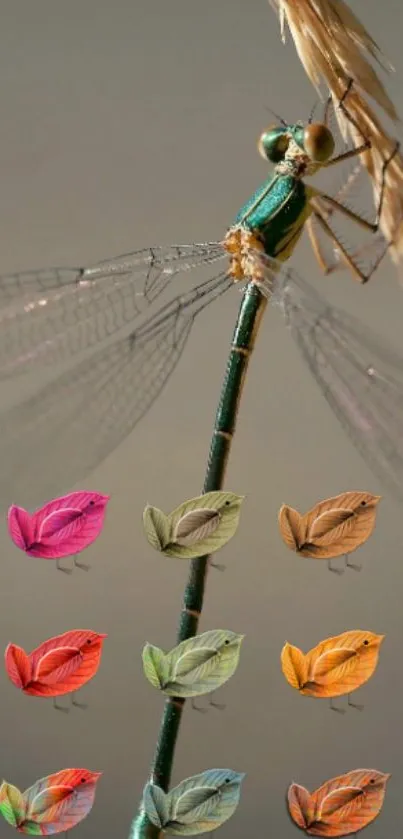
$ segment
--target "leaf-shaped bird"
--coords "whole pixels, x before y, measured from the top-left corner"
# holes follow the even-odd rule
[[[94,803],[96,785],[102,773],[83,769],[65,769],[39,780],[23,793],[5,781],[0,785],[0,812],[8,823],[22,833],[30,835],[50,835],[68,831],[84,819],[90,812]]]
[[[326,698],[348,695],[348,704],[357,708],[362,708],[350,701],[350,694],[370,679],[377,667],[380,648],[385,636],[362,630],[352,630],[324,640],[306,654],[296,647],[287,642],[282,649],[281,658],[282,671],[289,684],[303,695]],[[331,704],[333,710],[341,710],[335,707]]]
[[[67,694],[73,694],[95,676],[100,664],[103,642],[107,635],[89,630],[76,629],[51,638],[28,654],[21,647],[10,643],[5,650],[5,665],[8,676],[14,685],[28,695],[53,698]],[[73,704],[80,706],[73,698]],[[55,704],[55,708],[61,708]]]
[[[12,504],[8,512],[8,528],[10,536],[15,545],[30,556],[46,559],[56,559],[59,570],[68,571],[59,566],[59,559],[81,552],[97,539],[101,532],[104,522],[106,507],[110,497],[96,492],[78,491],[52,500],[31,514],[23,508]],[[74,560],[76,566],[86,569],[89,567]]]
[[[288,790],[288,807],[290,815],[295,824],[309,834],[315,836],[338,837],[356,833],[368,825],[378,816],[383,804],[389,774],[369,769],[358,769],[332,779],[311,793],[305,788],[295,783],[291,784]]]
[[[238,806],[242,781],[246,775],[227,769],[212,769],[186,779],[168,793],[150,782],[146,785],[143,795],[143,806],[148,817],[153,824],[171,835],[189,836],[214,831],[232,816]]]
[[[241,644],[245,636],[226,630],[211,630],[186,640],[167,653],[150,644],[146,644],[143,650],[143,664],[144,672],[149,682],[168,696],[184,698],[191,698],[214,692],[230,679],[238,666]]]
[[[213,491],[184,502],[169,515],[165,515],[162,511],[149,505],[145,509],[143,515],[143,524],[148,542],[157,550],[170,557],[190,559],[216,552],[224,546],[234,535],[238,527],[243,497],[230,492]]]
[[[318,559],[325,559],[329,561],[333,558],[345,555],[347,565],[357,570],[361,567],[348,562],[347,555],[365,543],[372,533],[375,526],[377,507],[381,497],[364,491],[349,491],[319,502],[304,515],[287,505],[282,505],[278,517],[280,532],[283,540],[289,548],[303,556]],[[335,570],[329,562],[329,570]]]

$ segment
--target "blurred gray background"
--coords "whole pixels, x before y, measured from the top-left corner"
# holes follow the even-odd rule
[[[240,205],[267,173],[257,153],[255,140],[268,122],[267,105],[291,121],[306,117],[316,97],[299,64],[292,41],[282,46],[277,19],[265,0],[136,0],[2,1],[0,38],[1,180],[0,203],[0,271],[91,262],[146,245],[220,239]],[[247,772],[238,813],[221,830],[220,836],[240,839],[250,834],[296,837],[297,829],[288,819],[283,798],[291,780],[313,788],[332,776],[363,766],[393,773],[381,818],[367,829],[368,837],[395,836],[402,820],[401,786],[402,618],[403,550],[400,509],[386,492],[381,503],[375,533],[358,555],[364,571],[333,575],[323,563],[299,559],[281,543],[276,516],[283,501],[304,511],[323,497],[354,488],[384,492],[349,443],[303,365],[278,313],[269,310],[253,357],[228,472],[227,487],[246,496],[238,534],[221,554],[226,572],[210,571],[200,630],[222,627],[245,633],[240,667],[219,697],[228,708],[201,714],[185,709],[172,781],[215,766]],[[104,532],[86,555],[92,571],[62,575],[52,563],[25,557],[8,540],[4,518],[1,527],[2,579],[0,621],[0,649],[11,641],[29,650],[52,635],[80,626],[109,633],[97,678],[81,692],[89,710],[57,714],[48,701],[23,696],[1,671],[0,775],[23,789],[44,775],[72,765],[103,771],[92,815],[77,828],[77,837],[126,837],[152,758],[163,702],[142,675],[141,650],[146,640],[168,649],[173,646],[188,566],[156,555],[143,537],[141,515],[147,501],[167,511],[201,490],[212,426],[239,294],[227,294],[198,320],[181,363],[163,394],[132,435],[85,481],[85,487],[111,494]],[[327,636],[357,627],[386,634],[376,675],[360,692],[364,712],[331,713],[327,702],[301,697],[284,680],[278,659],[285,640],[307,650]],[[403,298],[393,267],[387,263],[365,290],[343,275],[323,280],[304,239],[292,262],[332,299],[401,346]],[[387,86],[403,113],[401,36],[403,13],[399,0],[350,2],[397,69]],[[11,828],[1,822],[0,837],[11,835]]]

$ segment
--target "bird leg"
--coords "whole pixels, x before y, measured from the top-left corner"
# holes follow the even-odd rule
[[[218,710],[222,711],[223,710],[226,708],[226,704],[222,703],[218,703],[213,700],[214,693],[213,693],[210,698],[209,704],[214,707]]]
[[[76,560],[76,555],[74,555],[73,559],[75,567],[79,568],[86,571],[90,570],[90,566],[87,564],[78,562],[77,558]]]
[[[361,711],[362,710],[364,709],[364,705],[362,704],[357,704],[351,701],[350,698],[350,694],[348,694],[347,701],[349,706]]]
[[[333,702],[332,698],[330,698],[330,709],[338,713],[343,714],[345,713],[345,709],[339,707],[334,705]]]
[[[212,561],[211,559],[210,561],[210,565],[216,569],[222,572],[223,571],[227,568],[226,567],[224,564],[220,564]]]
[[[82,703],[78,702],[75,698],[75,694],[73,691],[70,695],[71,703],[74,706],[84,710],[87,709],[88,705],[87,703]]]
[[[53,699],[53,708],[57,710],[68,714],[70,709],[65,707],[66,706],[58,705],[56,700],[54,696]]]
[[[328,568],[328,570],[339,575],[343,574],[344,573],[344,569],[339,568],[332,566],[332,562],[331,559],[329,559],[327,564]]]
[[[195,701],[192,697],[191,704],[192,709],[200,713],[207,713],[207,709],[200,706],[196,705]]]
[[[56,561],[56,566],[57,570],[64,572],[62,573],[70,574],[72,573],[72,569],[66,568],[60,565],[60,561],[58,558]]]
[[[351,562],[349,562],[348,556],[350,555],[346,554],[345,555],[345,563],[346,567],[352,568],[353,570],[360,571],[362,570],[362,565],[360,564],[355,564]]]

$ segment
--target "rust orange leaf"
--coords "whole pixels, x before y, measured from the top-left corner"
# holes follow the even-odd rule
[[[329,559],[351,553],[367,541],[375,526],[377,506],[381,497],[367,492],[359,491],[349,491],[319,502],[303,516],[285,505],[281,509],[279,515],[280,530],[284,541],[288,547],[305,556],[318,559]]]
[[[308,790],[304,787],[293,782],[289,788],[287,797],[289,810],[292,819],[301,829],[306,829],[309,824],[312,820],[314,809],[312,797]]]
[[[288,806],[290,815],[296,825],[309,834],[314,836],[337,837],[357,833],[373,821],[379,814],[384,801],[386,785],[391,775],[370,769],[359,769],[336,777],[325,783],[312,793],[297,784],[292,784],[288,791]]]
[[[391,775],[374,770],[360,769],[337,777],[326,783],[312,794],[316,821],[323,829],[315,835],[340,836],[356,833],[375,819],[379,813],[385,798],[386,784]]]

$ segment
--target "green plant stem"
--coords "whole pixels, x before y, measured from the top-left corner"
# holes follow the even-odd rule
[[[203,493],[222,489],[228,458],[235,430],[236,420],[249,360],[254,346],[262,316],[267,302],[254,284],[249,283],[244,292],[238,316],[217,412],[203,489]],[[176,743],[185,700],[170,697],[166,700],[159,733],[155,755],[150,774],[150,781],[168,792],[170,783]],[[206,580],[210,556],[205,556],[192,560],[182,608],[177,637],[177,644],[196,635],[203,604]],[[131,825],[130,839],[158,839],[162,831],[150,822],[140,805],[138,812]]]

